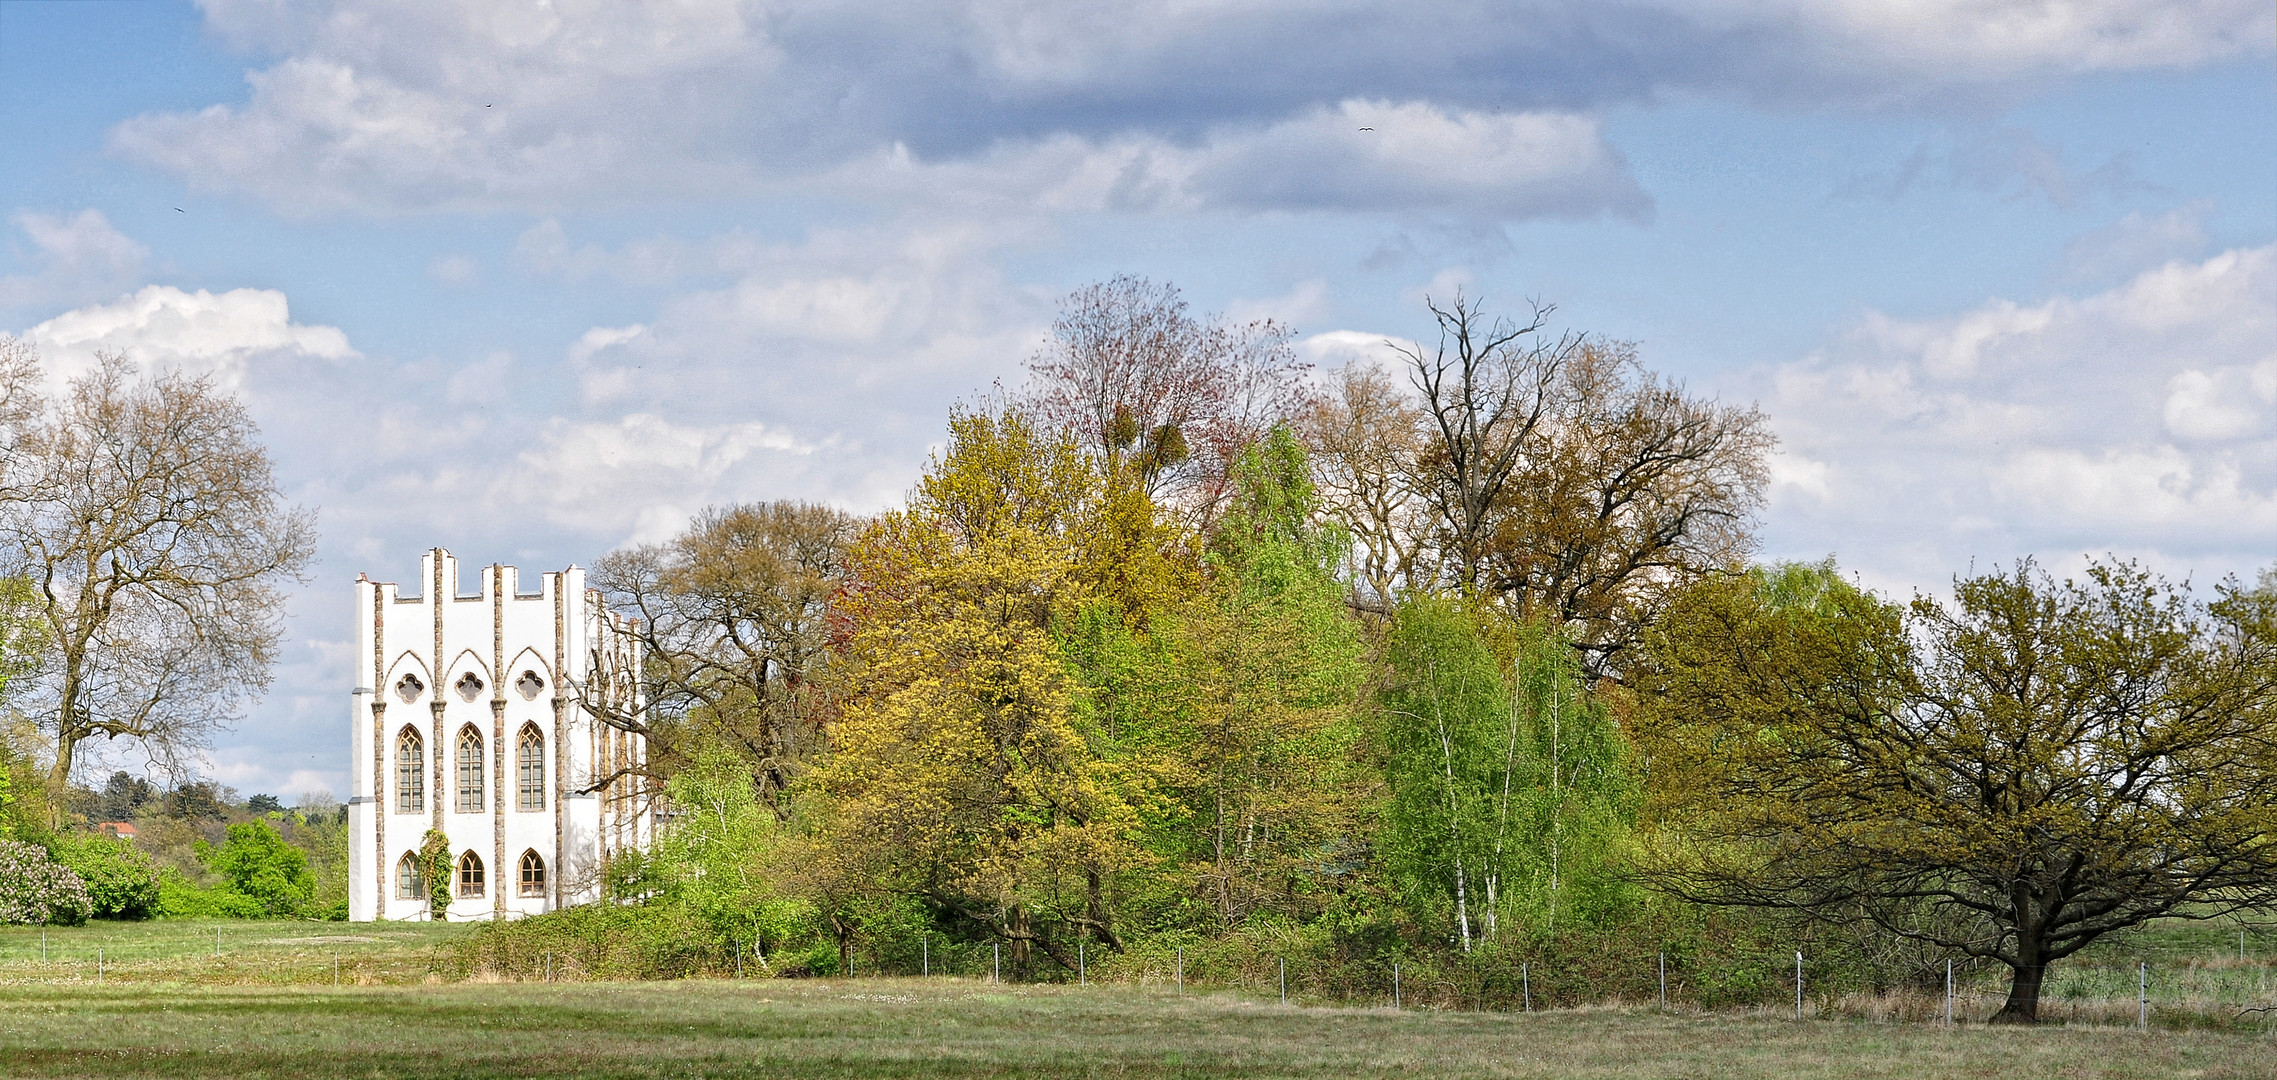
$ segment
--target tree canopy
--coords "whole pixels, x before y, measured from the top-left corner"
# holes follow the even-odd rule
[[[1730,578],[1691,591],[1668,611],[1652,638],[1642,742],[1653,760],[1662,832],[1651,869],[1658,884],[1688,898],[1865,920],[1884,931],[2008,965],[2013,987],[1998,1020],[2034,1021],[2047,966],[2111,933],[2160,918],[2202,919],[2277,902],[2277,844],[2271,844],[2269,808],[2277,803],[2277,592],[2225,585],[2208,605],[2128,562],[2096,562],[2081,580],[2056,580],[2027,559],[2012,569],[1955,580],[1952,600],[1923,596],[1901,609],[1841,581],[1828,568]]]

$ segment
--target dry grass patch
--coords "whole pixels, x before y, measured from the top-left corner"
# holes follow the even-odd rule
[[[180,986],[0,987],[0,1071],[10,1076],[279,1077],[283,1076],[872,1077],[1223,1077],[1477,1076],[1482,1077],[2252,1077],[2277,1075],[2277,1041],[2261,1033],[2065,1028],[2016,1031],[1825,1020],[1800,1023],[1740,1014],[1705,1015],[1610,1007],[1512,1015],[1283,1006],[1231,994],[1188,995],[1134,988],[1004,987],[958,980],[866,980],[401,986],[335,990]]]

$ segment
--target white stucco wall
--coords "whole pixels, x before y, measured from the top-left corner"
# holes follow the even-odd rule
[[[456,559],[438,547],[422,557],[421,579],[409,589],[360,577],[355,586],[358,676],[351,696],[350,919],[425,919],[426,899],[400,897],[398,862],[436,828],[449,838],[454,864],[470,851],[484,863],[484,892],[478,897],[455,895],[446,915],[453,920],[516,917],[594,900],[598,895],[597,867],[613,851],[646,845],[651,828],[648,804],[630,778],[588,791],[618,767],[646,757],[642,738],[595,721],[586,702],[637,713],[638,648],[625,622],[605,609],[578,567],[541,574],[526,596],[515,567],[484,567],[462,582]],[[544,805],[519,807],[516,745],[526,726],[544,736]],[[481,737],[483,792],[478,806],[457,806],[459,735],[470,728]],[[398,792],[398,737],[408,728],[419,733],[422,807],[408,812]],[[517,871],[524,852],[535,852],[544,861],[547,881],[542,895],[522,896]]]

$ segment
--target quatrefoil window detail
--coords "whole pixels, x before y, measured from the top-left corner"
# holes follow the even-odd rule
[[[464,700],[471,702],[477,699],[485,688],[485,684],[482,679],[472,672],[466,672],[455,684],[456,690]]]
[[[531,670],[524,670],[514,684],[518,692],[527,700],[534,700],[544,688],[544,680]]]
[[[409,703],[417,699],[422,692],[426,689],[424,683],[413,674],[405,674],[397,683],[395,689],[398,696],[404,703]]]

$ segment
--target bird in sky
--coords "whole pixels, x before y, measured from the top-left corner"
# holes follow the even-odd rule
[[[178,212],[182,212],[187,213],[182,209],[184,208],[176,207],[174,208]]]
[[[1364,131],[1373,131],[1376,130],[1372,127],[1361,127],[1357,130]]]

